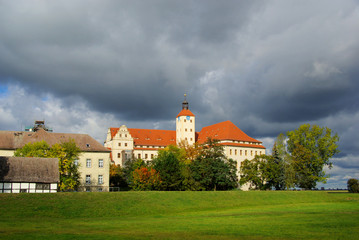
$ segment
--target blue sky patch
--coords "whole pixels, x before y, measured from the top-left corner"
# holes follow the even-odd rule
[[[8,91],[8,86],[6,85],[0,84],[0,96],[3,96],[7,95]]]

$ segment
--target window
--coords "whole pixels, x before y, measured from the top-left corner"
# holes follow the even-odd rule
[[[79,160],[77,159],[74,160],[74,165],[77,166],[79,165]]]
[[[36,183],[36,190],[49,190],[50,188],[50,184],[40,183]]]
[[[186,122],[186,119],[184,119],[184,122]]]
[[[232,155],[232,149],[230,149],[230,155]]]
[[[237,155],[237,149],[235,149],[235,155]]]
[[[142,158],[141,157],[141,154],[138,154],[138,159]]]
[[[103,168],[103,159],[99,159],[98,162],[98,166],[99,168]]]
[[[247,156],[247,150],[245,150],[245,156]]]
[[[86,187],[86,192],[91,192],[91,191],[90,187]]]
[[[240,156],[242,156],[242,150],[240,150]]]
[[[185,128],[185,132],[187,132],[187,128]]]
[[[155,155],[151,154],[151,159],[153,159],[153,156]]]
[[[103,184],[103,175],[98,175],[98,184]]]
[[[118,153],[117,156],[119,158],[121,158],[121,153]]]
[[[192,123],[192,119],[191,118],[190,123]]]
[[[257,155],[257,151],[255,151],[255,155]]]
[[[253,155],[253,151],[251,149],[250,155],[251,153],[251,157]]]
[[[148,154],[145,154],[145,159],[149,158],[148,157]]]
[[[127,134],[125,134],[126,139],[127,138]]]
[[[86,175],[86,184],[91,184],[91,175]]]
[[[193,139],[194,138],[190,138],[191,142]]]
[[[190,129],[190,132],[192,132],[192,129]]]
[[[86,166],[87,168],[91,168],[91,159],[87,159],[86,162]]]
[[[98,190],[98,192],[102,192],[103,191],[102,187],[99,187]]]
[[[118,143],[118,146],[121,146],[121,143]]]
[[[127,143],[125,143],[125,147],[127,147]]]

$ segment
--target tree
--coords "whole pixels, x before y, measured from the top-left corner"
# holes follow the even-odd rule
[[[217,140],[213,140],[209,138],[206,143],[202,144],[200,153],[194,161],[189,165],[193,175],[194,180],[199,183],[201,190],[227,190],[232,189],[237,187],[238,181],[236,173],[236,162],[231,159],[227,158],[224,153],[223,147],[219,145]]]
[[[267,173],[268,169],[268,160],[273,157],[266,155],[257,155],[251,160],[247,160],[249,159],[244,160],[241,164],[240,173],[240,180],[239,182],[241,186],[246,185],[244,184],[249,184],[249,189],[264,190],[269,189],[270,185],[268,184],[269,178],[271,174]]]
[[[198,143],[192,144],[194,145],[189,145],[188,142],[183,140],[184,141],[180,141],[178,145],[180,149],[182,149],[183,150],[185,154],[184,159],[186,164],[188,164],[195,160],[200,153],[201,148],[199,144]]]
[[[179,142],[178,146],[183,150],[185,154],[184,160],[183,162],[181,158],[180,160],[181,164],[181,173],[183,178],[182,185],[182,189],[185,190],[193,191],[197,191],[202,189],[199,182],[196,181],[193,176],[193,172],[190,167],[192,162],[200,155],[201,150],[201,146],[197,143],[193,144],[194,145],[189,145],[188,142],[183,140],[183,141]]]
[[[352,178],[348,180],[347,185],[348,191],[351,193],[359,193],[359,181],[356,179]]]
[[[147,165],[145,161],[139,158],[133,158],[126,161],[122,170],[123,172],[123,176],[129,188],[133,188],[133,172],[137,169],[144,167],[147,167]]]
[[[287,143],[288,151],[291,155],[293,163],[292,162],[295,173],[295,184],[299,187],[307,189],[311,189],[315,187],[317,182],[325,182],[327,178],[323,169],[324,166],[332,167],[332,164],[329,159],[339,152],[337,143],[339,140],[337,133],[332,136],[331,129],[327,128],[322,128],[316,125],[310,126],[310,124],[304,124],[295,130],[287,133],[288,139]]]
[[[110,166],[110,186],[113,187],[118,187],[122,190],[128,190],[129,188],[129,187],[125,179],[122,167],[120,165],[112,164]]]
[[[14,155],[14,156],[21,157],[36,157],[47,158],[49,153],[50,147],[45,141],[38,141],[40,142],[29,143],[25,145],[21,148],[15,150]]]
[[[50,152],[50,156],[59,159],[59,168],[60,176],[59,191],[72,191],[76,190],[80,184],[79,180],[80,174],[78,170],[78,166],[75,164],[75,160],[79,158],[78,157],[80,153],[80,149],[76,145],[75,140],[70,140],[69,142],[65,142],[60,144],[56,144],[51,147]]]
[[[266,169],[265,173],[267,181],[266,185],[271,188],[273,187],[277,190],[284,190],[286,187],[285,165],[284,159],[280,156],[279,150],[277,148],[276,143],[275,143],[272,150],[272,156],[268,158]]]
[[[160,176],[160,175],[156,170],[151,167],[146,167],[144,166],[142,167],[134,170],[132,174],[133,178],[133,182],[132,184],[133,190],[143,191],[146,190],[160,190],[160,186],[162,182]]]
[[[182,190],[182,184],[183,180],[182,171],[182,166],[184,161],[180,162],[179,158],[184,158],[185,154],[182,149],[174,146],[170,146],[163,150],[159,150],[158,155],[152,162],[153,168],[159,173],[162,182],[161,186],[161,190],[171,191]]]
[[[286,145],[286,136],[282,133],[280,133],[277,137],[273,147],[272,156],[277,157],[282,161],[284,169],[283,170],[285,182],[285,189],[293,188],[295,185],[295,173],[293,167],[293,162],[291,157],[287,150]]]
[[[70,140],[69,142],[65,142],[60,144],[55,144],[51,147],[44,141],[26,144],[23,148],[17,149],[14,154],[14,156],[23,157],[37,157],[54,158],[58,158],[59,162],[59,170],[60,176],[59,191],[71,191],[76,190],[80,184],[79,180],[80,176],[77,165],[75,164],[75,160],[79,158],[80,150],[76,145],[75,140]]]

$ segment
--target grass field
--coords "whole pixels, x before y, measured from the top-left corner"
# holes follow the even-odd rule
[[[351,194],[342,192],[280,191],[251,192],[230,191],[226,192],[129,192],[107,193],[68,193],[46,194],[0,194],[0,239],[236,239],[359,239],[359,194]]]

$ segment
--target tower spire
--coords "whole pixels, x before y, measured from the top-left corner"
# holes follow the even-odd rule
[[[182,109],[184,109],[188,110],[189,109],[189,105],[186,99],[187,94],[184,94],[184,100],[182,104]]]

